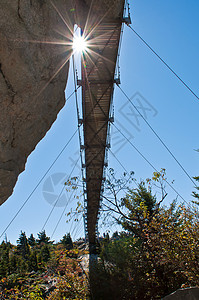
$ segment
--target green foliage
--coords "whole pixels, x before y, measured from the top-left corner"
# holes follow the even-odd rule
[[[75,249],[68,250],[61,244],[52,245],[47,236],[43,233],[38,235],[40,242],[29,245],[25,232],[21,232],[16,246],[9,244],[11,243],[3,242],[0,246],[0,299],[32,299],[36,300],[47,299],[88,299],[88,281],[79,264],[78,258],[79,254],[79,250]],[[52,286],[52,282],[56,282],[54,286]],[[34,241],[31,237],[30,242]]]
[[[115,231],[112,235],[112,239],[117,239],[115,240],[119,239],[119,235],[118,231]]]
[[[3,241],[0,247],[0,278],[6,276],[9,271],[9,258],[10,244],[8,244]]]
[[[70,234],[69,232],[66,236],[66,233],[60,241],[62,245],[63,244],[66,249],[68,250],[73,249],[73,244],[72,239]]]
[[[5,278],[1,279],[0,282],[0,299],[16,299],[14,300],[23,299],[34,299],[39,300],[46,299],[45,294],[45,286],[44,288],[45,280],[41,277],[34,275],[29,274],[26,276],[20,276],[17,274],[13,274]]]
[[[119,222],[123,227],[126,231],[127,230],[132,233],[136,236],[140,236],[141,232],[141,231],[146,224],[148,224],[156,208],[156,197],[151,193],[151,189],[147,189],[144,182],[141,182],[138,186],[138,188],[134,190],[129,190],[125,198],[123,198],[121,202],[121,206],[128,210],[127,215],[123,215],[121,219]]]
[[[60,249],[53,254],[55,255],[54,260],[56,261],[57,283],[55,291],[51,293],[48,299],[50,300],[73,299],[89,299],[88,286],[87,279],[80,266],[78,262],[74,257],[79,253],[77,249],[70,250]]]
[[[33,235],[32,233],[28,239],[28,244],[32,247],[34,247],[36,244],[36,240]]]
[[[40,252],[41,256],[43,262],[47,262],[50,258],[50,253],[48,245],[43,245]]]
[[[160,207],[152,193],[152,189],[146,187],[148,180],[146,184],[141,182],[135,190],[129,190],[125,198],[117,203],[122,215],[118,217],[118,221],[123,227],[127,234],[120,235],[118,239],[103,240],[101,247],[101,277],[104,277],[109,283],[109,290],[105,289],[105,293],[108,293],[106,299],[159,299],[181,287],[199,286],[199,250],[198,246],[199,234],[199,212],[194,208],[188,208],[182,205],[177,205],[175,201],[168,207]],[[153,181],[158,182],[162,179],[157,172],[154,176]],[[113,298],[108,298],[110,294]]]
[[[195,199],[196,197],[196,201],[191,201],[194,203],[198,205],[199,205],[199,193],[194,191],[193,190],[192,195]],[[193,177],[198,183],[199,181],[199,176],[195,177]],[[195,188],[197,189],[195,190],[199,191],[199,186]]]
[[[22,232],[22,230],[18,240],[17,241],[17,247],[18,253],[24,257],[25,258],[27,258],[29,256],[30,252],[30,251],[27,238],[25,232]]]
[[[124,231],[114,233],[111,238],[105,233],[101,243],[100,259],[93,259],[90,268],[90,283],[96,299],[118,299],[144,300],[159,299],[181,287],[199,286],[199,250],[198,246],[199,236],[199,211],[194,207],[190,208],[180,205],[173,201],[168,207],[160,206],[166,195],[164,184],[165,180],[165,170],[163,169],[159,172],[154,172],[153,177],[137,185],[137,189],[128,189],[125,197],[118,199],[115,190],[117,184],[121,191],[125,184],[131,181],[131,177],[125,174],[122,180],[116,179],[112,180],[115,174],[112,170],[108,185],[116,199],[110,201],[112,211],[117,214],[115,218]],[[72,241],[70,234],[65,234],[59,244],[54,244],[43,230],[38,235],[37,241],[32,234],[27,240],[25,232],[21,232],[16,247],[5,241],[0,245],[0,299],[34,299],[38,300],[45,299],[49,300],[74,299],[89,299],[88,281],[79,264],[80,252]],[[161,192],[154,194],[152,190],[153,186]],[[197,192],[194,197],[199,200]],[[196,181],[199,181],[199,177],[195,177]],[[54,282],[54,288],[50,285]]]
[[[38,262],[37,255],[36,251],[32,251],[29,258],[29,271],[37,271],[38,269]]]
[[[39,233],[38,234],[38,239],[36,241],[38,245],[51,244],[53,244],[53,241],[50,241],[50,237],[47,237],[46,232],[45,234],[45,230],[44,230]]]

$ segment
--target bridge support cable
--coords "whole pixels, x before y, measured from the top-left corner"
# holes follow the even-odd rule
[[[188,89],[197,100],[199,100],[199,96],[194,92],[192,88],[191,89],[180,76],[164,61],[166,60],[163,60],[160,56],[139,34],[134,30],[130,24],[127,24],[127,25],[144,44],[149,48],[162,63],[167,67],[180,82]]]
[[[60,198],[65,188],[66,188],[64,184],[53,206],[43,226],[41,231],[43,231],[45,229],[46,225],[50,218]],[[73,167],[66,181],[68,181],[70,179],[75,168],[76,167],[79,160],[79,156],[77,160],[76,161],[76,162]]]
[[[13,222],[17,217],[24,207],[28,202],[34,193],[40,185],[52,168],[63,153],[74,137],[76,135],[77,131],[78,130],[76,130],[68,141],[57,156],[53,162],[44,174],[36,185],[35,187],[26,199],[22,205],[11,220],[4,230],[0,236],[0,238],[2,237],[11,225]]]
[[[142,154],[139,150],[126,136],[114,123],[113,125],[116,129],[126,140],[134,149],[151,167],[155,172],[159,173],[159,172],[149,160]],[[173,185],[166,180],[165,181],[170,188],[183,200],[183,202],[187,203],[189,206],[189,204],[173,186]]]
[[[197,185],[192,178],[185,169],[175,156],[168,147],[162,139],[157,133],[146,119],[141,113],[137,107],[134,104],[124,91],[119,85],[117,85],[120,90],[122,93],[127,99],[137,112],[147,125],[153,133],[158,139],[164,147],[172,157],[181,169],[189,179],[194,185],[196,188],[197,186]]]
[[[109,151],[118,163],[123,169],[126,173],[128,173],[127,169],[126,169],[119,159],[117,157],[114,152],[110,149],[109,150]]]
[[[76,240],[77,239],[77,235],[80,234],[81,230],[82,232],[82,227],[81,223],[83,220],[83,215],[81,215],[77,220],[77,216],[76,218],[74,214],[74,217],[70,227],[70,230],[69,231],[71,236],[73,240]]]
[[[128,175],[129,172],[124,166],[122,163],[117,157],[113,151],[112,152],[110,148],[109,151],[118,163]],[[135,179],[133,179],[133,181],[137,186],[138,188],[139,185]]]
[[[61,220],[68,205],[72,199],[73,194],[74,196],[75,189],[73,189],[73,191],[70,196],[65,206],[59,219],[52,233],[51,238],[51,240],[54,235],[56,231]],[[78,181],[77,184],[79,181],[78,179]],[[76,192],[77,194],[77,189]]]

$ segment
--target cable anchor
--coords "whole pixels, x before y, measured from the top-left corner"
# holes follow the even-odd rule
[[[127,3],[128,9],[128,16],[127,17],[123,17],[123,20],[122,21],[127,25],[133,24],[132,23],[130,15],[130,7],[129,3]]]

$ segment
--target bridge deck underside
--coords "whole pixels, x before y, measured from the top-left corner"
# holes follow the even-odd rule
[[[82,95],[84,130],[85,159],[86,171],[87,203],[86,228],[87,229],[88,239],[90,244],[95,244],[96,240],[96,229],[98,214],[100,206],[101,192],[103,180],[104,167],[107,139],[107,135],[109,123],[110,106],[112,100],[113,90],[115,69],[117,58],[119,42],[120,38],[122,21],[119,19],[112,21],[102,21],[93,31],[90,41],[90,49],[84,56],[82,60],[82,76],[83,82]],[[88,31],[83,33],[87,35]]]

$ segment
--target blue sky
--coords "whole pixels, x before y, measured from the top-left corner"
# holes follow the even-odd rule
[[[199,108],[199,102],[133,33],[130,29],[125,26],[120,59],[121,77],[121,87],[128,95],[136,105],[140,104],[149,110],[145,111],[147,120],[191,176],[199,175],[199,153],[193,150],[199,148],[198,132],[199,124],[198,114]],[[199,96],[199,61],[198,57],[199,43],[199,37],[198,33],[199,23],[198,15],[199,5],[196,1],[175,1],[141,0],[143,1],[130,1],[132,23],[133,27],[157,52],[193,90]],[[59,114],[57,119],[50,130],[29,157],[26,166],[26,170],[20,175],[13,194],[0,208],[0,225],[2,232],[9,222],[24,202],[48,168],[77,128],[77,123],[74,97],[72,97]],[[169,181],[175,180],[174,187],[189,203],[191,199],[191,193],[194,189],[193,184],[184,173],[142,120],[140,118],[138,124],[132,114],[132,108],[128,101],[117,87],[115,87],[114,98],[115,124],[122,129],[127,136],[131,137],[131,141],[158,170],[165,167]],[[35,236],[41,230],[52,207],[43,193],[45,180],[51,180],[53,174],[61,173],[69,175],[73,166],[72,161],[78,159],[78,136],[77,134],[64,152],[7,231],[8,240],[15,242],[21,230],[25,231],[28,237],[32,232]],[[128,171],[134,170],[136,180],[144,179],[152,175],[153,170],[134,150],[129,144],[123,145],[122,137],[113,132],[111,149]],[[66,233],[70,231],[74,240],[84,234],[82,222],[72,222],[66,223],[66,217],[65,212],[53,237],[57,242]],[[50,237],[63,211],[63,207],[56,207],[51,216],[45,228]],[[109,167],[114,167],[119,177],[123,171],[113,156],[109,153]],[[69,77],[66,89],[66,98],[74,89],[72,71]],[[167,186],[168,195],[164,203],[168,203],[175,198],[174,192]],[[80,175],[77,167],[72,175],[76,176]],[[60,183],[55,190],[58,194],[62,187]],[[75,204],[71,201],[66,211]],[[69,194],[65,194],[66,199]]]

